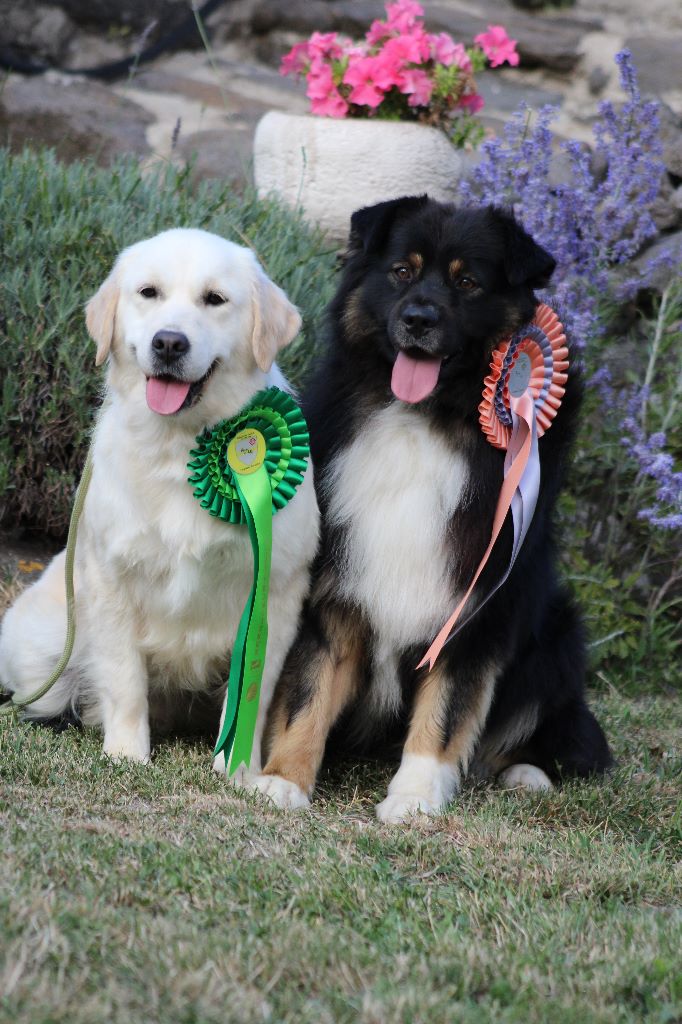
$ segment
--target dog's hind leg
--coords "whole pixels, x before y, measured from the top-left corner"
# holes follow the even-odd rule
[[[357,689],[362,648],[361,636],[348,617],[334,608],[325,608],[313,614],[307,605],[297,640],[288,657],[275,694],[269,728],[269,756],[262,774],[254,780],[254,786],[280,807],[292,809],[308,806],[329,733],[334,723],[352,699]]]
[[[418,813],[435,814],[442,810],[459,788],[490,706],[496,675],[492,667],[481,666],[478,670],[459,672],[445,659],[421,679],[414,703],[411,719],[399,769],[389,785],[387,797],[376,808],[378,819],[390,823],[399,823]]]
[[[613,763],[607,741],[601,727],[582,697],[577,697],[540,720],[536,730],[519,751],[513,752],[515,761],[520,760],[538,768],[550,779],[558,780],[574,777],[582,778],[603,774]],[[504,785],[509,768],[501,780]],[[513,768],[520,767],[514,763]]]

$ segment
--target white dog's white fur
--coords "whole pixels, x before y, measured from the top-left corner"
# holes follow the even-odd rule
[[[78,707],[85,723],[103,725],[105,753],[146,763],[150,756],[149,703],[162,690],[167,700],[176,691],[200,692],[227,678],[228,656],[252,582],[253,562],[248,530],[211,517],[194,497],[187,481],[189,453],[202,429],[237,413],[257,391],[272,384],[287,386],[272,360],[300,329],[300,316],[281,290],[269,280],[249,250],[201,230],[175,229],[131,246],[120,255],[109,277],[86,307],[87,328],[97,344],[97,364],[109,358],[105,399],[94,430],[92,478],[79,528],[75,574],[77,635],[70,667],[51,691],[27,710],[35,717],[54,717],[71,705]],[[318,537],[318,515],[310,466],[296,495],[273,519],[273,550],[269,602],[269,637],[251,771],[260,767],[260,744],[265,714],[286,653],[294,637]],[[66,629],[64,552],[53,560],[39,581],[22,594],[5,616],[0,635],[0,683],[23,698],[39,687],[51,673],[61,653]],[[152,412],[145,399],[146,378],[155,373],[151,341],[159,330],[181,331],[191,344],[182,361],[182,380],[197,382],[213,367],[197,401],[171,416]]]

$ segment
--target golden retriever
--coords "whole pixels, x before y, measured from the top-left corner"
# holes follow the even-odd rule
[[[86,325],[97,346],[97,365],[108,359],[105,396],[92,437],[93,473],[79,529],[75,570],[77,631],[74,651],[66,672],[48,694],[27,709],[32,718],[54,718],[72,707],[85,723],[103,726],[105,754],[146,763],[150,756],[150,718],[156,706],[180,701],[180,694],[216,693],[227,678],[229,653],[252,582],[253,560],[247,529],[212,518],[193,496],[186,467],[198,433],[234,415],[264,386],[288,386],[273,361],[278,351],[296,336],[301,323],[298,311],[263,271],[251,251],[203,230],[173,229],[124,249],[110,274],[86,307]],[[260,743],[266,711],[285,656],[295,634],[318,537],[318,514],[310,467],[296,495],[273,519],[273,554],[268,608],[269,637],[251,770],[260,769]],[[67,628],[63,552],[6,614],[0,635],[0,683],[21,697],[30,695],[50,674],[61,653]],[[214,767],[224,770],[222,753]]]

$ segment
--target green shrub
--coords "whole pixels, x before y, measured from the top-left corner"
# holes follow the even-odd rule
[[[135,161],[122,161],[106,171],[89,162],[61,166],[50,151],[13,156],[0,148],[0,225],[0,417],[0,526],[19,527],[62,537],[66,529],[74,487],[84,458],[93,407],[98,403],[102,377],[93,364],[94,349],[85,331],[83,305],[102,282],[120,248],[173,226],[202,227],[253,247],[267,271],[302,310],[304,325],[300,338],[283,354],[282,365],[294,381],[300,379],[313,354],[321,316],[330,294],[334,254],[292,214],[272,203],[258,201],[254,194],[235,195],[229,187],[212,182],[190,189],[187,172],[163,165],[143,175]]]

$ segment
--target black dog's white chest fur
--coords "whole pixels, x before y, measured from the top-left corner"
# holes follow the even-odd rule
[[[332,460],[323,478],[328,500],[328,520],[343,538],[338,569],[341,594],[345,600],[358,607],[369,622],[378,646],[388,645],[397,650],[430,640],[447,618],[456,602],[451,580],[452,540],[447,537],[448,525],[457,507],[465,499],[468,477],[466,460],[449,446],[420,411],[395,401],[372,415],[359,435]]]

